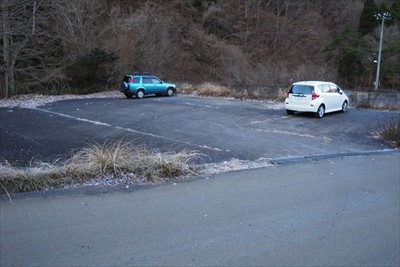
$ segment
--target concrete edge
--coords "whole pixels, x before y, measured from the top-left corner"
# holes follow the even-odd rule
[[[352,152],[347,152],[328,154],[323,154],[309,155],[297,157],[293,157],[275,158],[269,160],[274,165],[283,165],[292,164],[305,163],[314,161],[318,161],[336,158],[353,157],[358,156],[377,155],[381,155],[400,154],[400,149],[387,149],[383,150],[362,151]]]

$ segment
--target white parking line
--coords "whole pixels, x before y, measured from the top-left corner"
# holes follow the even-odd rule
[[[258,121],[252,121],[247,124],[256,124],[268,122],[273,121],[284,119],[290,118],[287,116],[280,116],[282,117],[269,118],[264,120]]]
[[[7,134],[16,135],[33,143],[38,144],[36,145],[41,145],[40,143],[31,138],[29,138],[29,137],[19,133],[15,132],[6,132]]]
[[[214,151],[225,151],[225,150],[218,148],[213,148],[206,145],[200,145],[167,137],[150,133],[143,132],[129,128],[126,128],[118,126],[113,126],[107,123],[76,117],[69,115],[52,111],[44,109],[37,108],[33,108],[36,110],[67,118],[96,125],[108,127],[113,128],[117,130],[120,130],[138,134],[151,137],[158,138],[174,142],[175,143],[181,143],[189,145],[195,147],[203,149],[206,149]],[[226,150],[227,153],[230,150]]]
[[[314,136],[310,134],[306,133],[303,134],[299,133],[285,131],[277,130],[272,130],[256,129],[256,131],[262,132],[273,133],[289,135],[297,136],[302,137],[320,139],[330,141],[334,140],[325,136]]]

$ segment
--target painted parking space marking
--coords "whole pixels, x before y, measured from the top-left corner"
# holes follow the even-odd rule
[[[108,127],[113,128],[117,130],[125,131],[133,133],[151,137],[156,138],[167,140],[176,143],[180,143],[199,148],[204,149],[215,151],[225,151],[224,149],[213,147],[215,148],[205,145],[200,145],[167,137],[151,133],[142,132],[134,129],[121,127],[119,126],[114,126],[110,124],[98,121],[81,118],[61,113],[39,108],[33,108],[36,110],[59,116],[70,119],[82,122],[90,123],[90,124]],[[230,150],[226,150],[227,153]]]
[[[290,135],[295,136],[308,138],[325,140],[327,141],[331,141],[334,140],[330,138],[325,136],[314,136],[310,134],[306,133],[298,133],[285,131],[279,130],[270,130],[260,129],[256,129],[256,131],[261,132],[272,133],[279,134]]]

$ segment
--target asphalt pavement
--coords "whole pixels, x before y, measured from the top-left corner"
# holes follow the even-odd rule
[[[400,266],[400,198],[400,153],[393,152],[328,158],[294,164],[289,163],[258,169],[233,172],[184,180],[177,180],[162,185],[108,190],[106,194],[101,190],[75,190],[15,195],[12,205],[4,196],[1,201],[0,234],[0,266],[7,266]]]
[[[300,113],[293,116],[287,116],[282,103],[272,103],[265,101],[243,101],[227,99],[184,97],[147,97],[143,99],[127,99],[122,98],[70,100],[52,103],[32,109],[0,108],[0,158],[19,165],[25,166],[36,160],[50,162],[60,158],[68,158],[70,152],[95,143],[124,140],[161,151],[179,151],[185,149],[195,150],[204,154],[203,161],[208,162],[220,162],[232,159],[252,160],[263,158],[292,157],[321,154],[358,152],[387,149],[391,146],[376,138],[375,131],[389,121],[399,118],[400,112],[394,112],[351,109],[346,113],[327,114],[323,119],[316,119],[312,114]]]

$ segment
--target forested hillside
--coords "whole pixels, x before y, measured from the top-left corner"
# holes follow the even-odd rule
[[[85,93],[116,88],[125,73],[149,71],[167,80],[177,82],[182,81],[195,83],[214,82],[231,85],[262,86],[288,86],[292,81],[308,79],[331,80],[345,87],[373,89],[376,73],[381,21],[374,16],[386,12],[391,15],[385,21],[381,70],[381,88],[400,89],[400,0],[167,0],[1,0],[1,57],[0,96],[7,97],[22,93]]]

